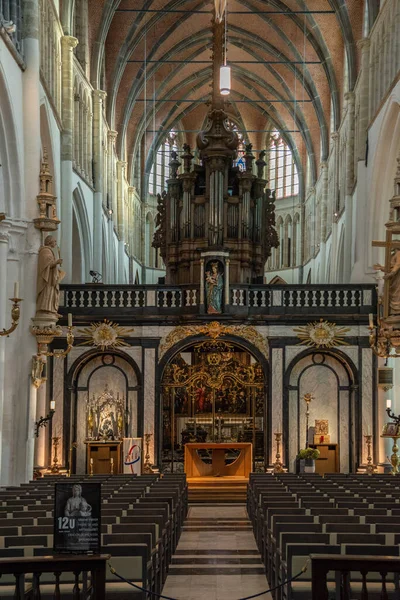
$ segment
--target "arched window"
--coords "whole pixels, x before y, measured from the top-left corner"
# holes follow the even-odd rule
[[[177,134],[176,130],[171,130],[163,143],[158,149],[155,155],[149,178],[149,193],[155,195],[162,192],[166,187],[166,181],[169,176],[169,163],[171,160],[171,152],[174,151],[179,152]]]
[[[299,192],[299,183],[297,169],[290,149],[277,130],[273,130],[268,144],[269,156],[269,185],[271,189],[276,191],[276,198],[282,198],[297,195]]]

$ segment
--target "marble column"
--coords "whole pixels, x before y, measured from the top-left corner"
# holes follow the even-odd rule
[[[205,300],[204,289],[204,258],[203,258],[201,259],[200,260],[200,305],[204,305]]]
[[[49,432],[47,423],[47,426],[40,429],[38,438],[35,441],[35,448],[34,463],[35,467],[44,468],[50,464],[46,462],[47,456],[47,443]],[[40,417],[45,417],[48,413],[46,398],[46,385],[42,384],[38,389],[36,395],[36,416],[35,420],[38,421]]]
[[[226,258],[225,263],[225,306],[228,306],[230,302],[230,273],[230,260]]]
[[[155,428],[155,371],[156,367],[155,358],[155,348],[145,348],[144,353],[144,395],[143,395],[145,404],[144,407],[144,434],[148,433],[152,433],[153,435],[150,442],[150,461],[153,465],[155,458],[155,435],[157,435]],[[160,439],[156,441],[160,444]]]
[[[71,36],[62,36],[61,41],[62,67],[62,113],[63,129],[61,133],[61,239],[60,247],[63,260],[63,269],[66,272],[65,283],[70,282],[72,277],[72,235],[73,213],[73,183],[72,178],[74,106],[73,79],[73,51],[78,43],[77,39]]]
[[[373,378],[372,367],[373,369],[372,360],[373,355],[371,348],[362,348],[362,376],[361,413],[362,417],[361,422],[361,430],[360,432],[362,444],[362,450],[360,458],[362,464],[366,464],[367,454],[363,436],[366,434],[374,434],[373,427],[373,411],[372,392]]]
[[[275,455],[273,454],[274,434],[276,432],[283,432],[282,441],[282,462],[284,463],[289,459],[285,454],[285,450],[288,432],[283,430],[282,409],[283,411],[283,352],[282,348],[273,348],[271,353],[272,369],[272,383],[273,397],[268,400],[273,403],[273,409],[271,413],[270,436],[270,447],[269,451],[270,455],[270,461],[272,461]]]
[[[94,196],[93,219],[93,269],[101,274],[103,270],[103,247],[102,222],[104,195],[104,179],[103,175],[104,161],[103,115],[106,92],[99,90],[93,90],[93,157],[94,185],[95,191]]]

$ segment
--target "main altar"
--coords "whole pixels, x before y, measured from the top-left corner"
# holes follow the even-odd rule
[[[217,477],[235,477],[248,479],[252,468],[252,443],[187,443],[185,446],[185,471],[187,478],[212,476]],[[229,457],[226,451],[238,451],[237,456]],[[207,462],[203,459],[204,455],[208,458]]]

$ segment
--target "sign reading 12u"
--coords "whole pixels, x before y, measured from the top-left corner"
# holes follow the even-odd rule
[[[99,552],[101,543],[101,483],[56,483],[55,489],[54,534],[54,550],[59,553],[92,553]]]

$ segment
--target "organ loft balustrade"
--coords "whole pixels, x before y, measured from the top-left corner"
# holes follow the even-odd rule
[[[341,315],[360,323],[367,322],[369,312],[374,314],[376,307],[376,291],[373,285],[288,285],[230,284],[223,296],[224,300],[218,318],[247,318],[260,320],[273,317],[281,321],[291,320],[295,318],[309,320],[310,316],[333,317],[338,320]],[[88,319],[117,315],[120,321],[137,316],[163,319],[167,315],[178,320],[183,315],[194,317],[205,314],[205,306],[200,285],[193,284],[181,285],[109,285],[95,284],[75,285],[61,285],[60,313],[65,316],[73,310],[75,316]]]

